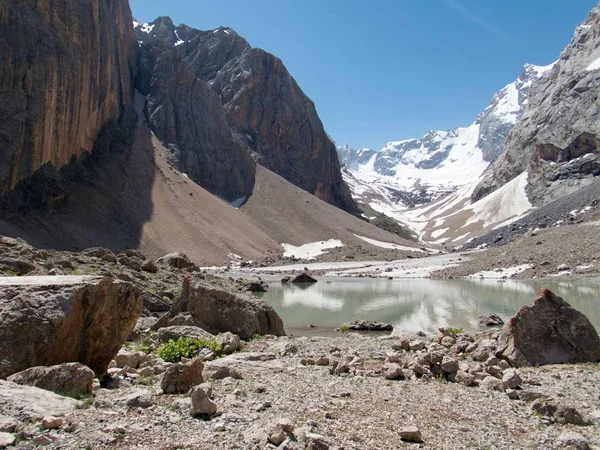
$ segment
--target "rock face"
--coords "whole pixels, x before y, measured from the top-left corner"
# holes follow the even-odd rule
[[[285,335],[282,320],[271,306],[264,302],[245,293],[239,293],[226,286],[206,282],[200,279],[192,282],[186,278],[181,297],[173,306],[168,314],[162,317],[154,328],[158,329],[176,324],[179,318],[185,315],[189,315],[194,325],[211,333],[230,332],[236,334],[246,341],[256,334],[264,335],[269,334],[279,336]]]
[[[600,361],[600,340],[597,333],[587,317],[573,308],[561,298],[546,289],[541,289],[531,306],[522,307],[517,313],[501,331],[498,341],[498,355],[509,362],[514,367],[567,363],[595,362]]]
[[[33,386],[77,399],[82,395],[88,395],[92,393],[92,385],[94,377],[94,372],[90,369],[82,364],[78,363],[67,363],[48,367],[39,366],[27,369],[8,377],[8,381],[23,385]]]
[[[173,24],[169,18],[161,18],[154,22],[153,33],[145,33],[139,25],[136,29],[137,36],[141,43],[138,76],[135,85],[146,98],[146,111],[149,126],[170,152],[170,162],[196,182],[211,192],[229,201],[250,195],[254,184],[255,164],[243,143],[234,136],[219,97],[188,65],[170,38],[175,37]]]
[[[63,0],[49,2],[0,0],[0,51],[3,61],[0,71],[0,134],[2,141],[0,148],[0,197],[4,197],[21,182],[26,183],[11,201],[21,204],[47,203],[59,200],[68,193],[61,189],[57,170],[90,152],[100,153],[107,152],[118,140],[124,123],[118,121],[131,107],[134,90],[134,78],[137,48],[131,25],[131,14],[127,0],[93,0],[86,2],[74,2]],[[37,180],[48,178],[42,190],[28,179],[37,172]]]
[[[0,284],[0,353],[2,357],[0,363],[0,379],[35,366],[50,366],[68,362],[79,362],[86,365],[99,375],[104,374],[110,362],[122,346],[142,311],[142,300],[139,290],[129,283],[117,281],[110,278],[78,277],[22,277]]]
[[[22,420],[41,419],[47,416],[63,416],[75,410],[80,403],[73,399],[59,395],[49,391],[35,387],[27,386],[22,386],[18,384],[2,380],[0,380],[0,409],[2,413]]]
[[[342,178],[335,146],[325,132],[311,100],[305,95],[279,59],[263,50],[253,48],[231,29],[221,28],[211,31],[199,31],[183,25],[175,27],[169,18],[162,17],[149,24],[137,24],[136,37],[142,42],[141,75],[138,79],[138,89],[148,97],[147,110],[150,125],[161,139],[172,147],[174,157],[182,167],[197,168],[188,174],[206,188],[209,176],[219,179],[215,169],[227,174],[231,154],[236,158],[235,170],[239,171],[232,184],[238,188],[235,195],[247,195],[252,190],[254,169],[243,153],[249,150],[256,161],[300,187],[328,202],[353,213],[358,211]],[[207,160],[212,169],[202,166]],[[204,138],[205,143],[198,143],[198,137]],[[206,151],[211,155],[204,160]],[[227,121],[231,128],[225,127]]]
[[[536,205],[542,205],[576,190],[592,181],[594,176],[600,175],[600,122],[598,118],[599,99],[597,93],[600,83],[600,69],[598,48],[600,44],[600,8],[596,7],[576,30],[573,39],[563,51],[551,72],[533,86],[528,104],[522,119],[508,136],[505,151],[489,169],[484,179],[472,194],[474,200],[484,197],[525,171],[529,173],[528,197]]]

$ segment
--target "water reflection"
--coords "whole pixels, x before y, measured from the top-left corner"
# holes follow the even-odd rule
[[[364,279],[348,279],[328,282],[322,280],[315,284],[301,287],[292,285],[273,283],[262,297],[277,310],[288,330],[294,330],[295,334],[311,325],[326,329],[330,329],[350,320],[361,319],[377,320],[392,323],[397,332],[423,330],[432,332],[441,326],[459,327],[468,330],[476,329],[478,316],[493,312],[507,320],[523,305],[531,303],[538,288],[546,287],[562,297],[573,306],[587,315],[596,328],[600,330],[600,283],[596,280],[565,282],[552,282],[507,280],[503,282],[492,280]]]

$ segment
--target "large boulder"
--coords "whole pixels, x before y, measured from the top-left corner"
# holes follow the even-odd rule
[[[498,341],[498,355],[515,367],[567,363],[595,362],[600,361],[600,340],[596,331],[586,316],[572,307],[561,298],[555,295],[547,289],[540,289],[532,305],[522,307],[501,330]]]
[[[271,306],[265,302],[248,294],[238,292],[218,281],[208,282],[202,279],[192,281],[187,277],[184,282],[181,298],[176,301],[168,314],[162,317],[154,327],[156,329],[173,325],[176,320],[184,313],[188,313],[195,325],[213,334],[229,331],[237,335],[242,339],[247,340],[256,334],[264,335],[268,334],[280,336],[285,335],[282,320]]]
[[[33,386],[50,391],[62,395],[77,398],[83,395],[90,395],[92,392],[92,386],[94,377],[94,373],[91,369],[80,363],[67,363],[48,367],[41,366],[33,367],[8,377],[8,381],[23,385]]]
[[[195,268],[196,266],[189,258],[188,256],[184,254],[179,252],[174,252],[157,259],[156,263],[160,265],[170,266],[178,269],[182,269]]]
[[[107,278],[77,276],[55,277],[32,277],[10,278],[0,284],[0,379],[34,366],[51,366],[69,362],[79,362],[87,366],[99,375],[104,374],[110,362],[122,346],[142,311],[142,298],[139,290],[129,283]]]
[[[204,363],[199,359],[195,359],[186,363],[177,363],[168,367],[163,376],[161,383],[161,387],[165,395],[166,394],[180,394],[187,393],[192,387],[201,384],[204,380],[203,375]]]
[[[80,402],[37,387],[28,386],[24,386],[11,382],[0,380],[0,410],[3,414],[23,420],[41,420],[43,417],[50,416],[60,417],[72,412],[80,405]]]

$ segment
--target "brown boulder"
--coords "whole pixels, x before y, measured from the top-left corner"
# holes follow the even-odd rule
[[[547,289],[540,289],[532,305],[522,307],[517,313],[502,329],[498,341],[498,355],[515,367],[567,363],[595,362],[600,361],[600,340],[596,331],[586,316],[572,307],[561,298],[555,295]]]
[[[88,395],[92,393],[92,385],[94,377],[94,373],[91,369],[80,363],[67,363],[48,367],[32,367],[8,377],[8,380],[17,384],[37,387],[46,390],[62,395],[72,397],[77,399],[82,395]]]
[[[100,375],[105,373],[109,363],[117,353],[133,328],[142,310],[142,299],[139,290],[129,283],[106,278],[80,276],[56,277],[30,277],[12,278],[0,283],[0,353],[0,379],[34,366],[51,366],[69,362],[81,362]]]
[[[179,394],[186,393],[194,386],[201,384],[204,380],[202,373],[204,368],[203,362],[199,359],[195,359],[187,363],[177,363],[168,367],[163,376],[161,383],[161,388],[165,394]]]

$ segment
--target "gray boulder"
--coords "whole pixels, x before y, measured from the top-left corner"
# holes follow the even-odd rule
[[[166,255],[158,259],[157,259],[156,263],[160,265],[164,265],[173,267],[179,269],[184,269],[193,268],[197,266],[190,260],[188,256],[180,252],[174,252]]]
[[[87,366],[100,376],[106,372],[109,363],[117,353],[133,328],[142,310],[142,300],[139,290],[129,283],[108,278],[86,277],[24,277],[0,286],[0,356],[0,379],[34,366],[51,366],[68,362],[79,362]]]
[[[168,367],[163,376],[161,383],[161,388],[165,394],[180,394],[187,393],[192,387],[202,383],[204,381],[203,374],[204,365],[200,359],[195,359],[187,363],[180,363],[174,364]]]
[[[49,416],[59,417],[64,416],[73,411],[80,405],[80,402],[68,397],[61,396],[50,391],[30,386],[24,386],[8,381],[0,380],[0,411],[9,416],[14,417],[20,420],[40,420],[44,417]]]
[[[485,327],[503,325],[504,323],[503,319],[498,315],[494,313],[490,313],[479,317],[478,323],[480,327]]]
[[[500,331],[498,342],[498,355],[515,367],[568,363],[595,362],[600,361],[600,340],[595,329],[586,316],[572,307],[561,298],[555,295],[547,289],[541,289],[531,306],[522,307]]]
[[[94,377],[94,373],[91,369],[84,365],[79,363],[67,363],[48,367],[41,366],[30,368],[8,377],[8,381],[23,385],[33,386],[50,391],[60,395],[78,398],[83,395],[90,395],[92,392],[92,385]]]
[[[197,387],[193,392],[191,398],[191,403],[190,414],[195,417],[200,416],[211,416],[217,412],[217,406],[210,398],[208,393],[201,387]]]

